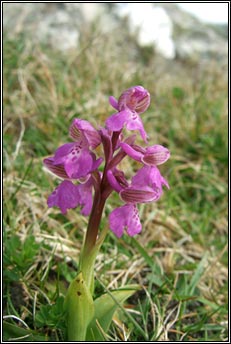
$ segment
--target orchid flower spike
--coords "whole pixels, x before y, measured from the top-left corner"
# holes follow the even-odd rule
[[[64,144],[55,151],[54,155],[43,160],[46,168],[63,180],[49,196],[47,201],[49,207],[58,206],[64,215],[70,209],[80,207],[82,215],[86,216],[90,215],[87,233],[87,238],[91,243],[95,243],[98,233],[102,214],[106,200],[114,190],[118,193],[123,205],[113,210],[109,216],[109,228],[120,238],[125,230],[130,237],[141,232],[142,226],[139,218],[138,207],[139,203],[148,203],[157,201],[162,195],[164,186],[169,187],[168,183],[161,174],[158,167],[169,159],[170,153],[167,148],[158,144],[144,147],[135,144],[136,135],[133,133],[126,137],[122,129],[132,130],[138,130],[143,140],[147,143],[147,135],[140,116],[150,105],[150,93],[141,86],[135,86],[123,91],[118,100],[111,96],[108,101],[117,111],[106,120],[105,127],[100,127],[97,131],[88,121],[77,118],[73,119],[69,131],[69,135],[73,141]],[[132,177],[130,181],[126,180],[125,173],[118,169],[119,163],[127,156],[135,160],[142,165]],[[100,149],[95,150],[101,143],[103,153],[99,157]],[[104,167],[100,166],[104,160]]]

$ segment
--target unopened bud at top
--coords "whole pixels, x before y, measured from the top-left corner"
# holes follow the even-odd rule
[[[150,95],[148,91],[141,86],[134,86],[124,91],[119,98],[118,103],[118,107],[119,111],[121,111],[128,108],[132,111],[133,111],[139,114],[143,113],[149,106],[150,104]]]

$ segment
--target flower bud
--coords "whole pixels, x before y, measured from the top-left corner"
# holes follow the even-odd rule
[[[139,114],[143,113],[149,106],[150,102],[150,95],[148,91],[141,86],[134,86],[124,91],[119,98],[118,103],[118,107],[119,111],[121,111],[128,108],[132,111],[133,111]]]

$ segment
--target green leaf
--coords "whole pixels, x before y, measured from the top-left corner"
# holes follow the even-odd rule
[[[118,306],[122,304],[125,300],[135,293],[141,287],[137,286],[128,286],[125,288],[113,291],[109,293],[104,294],[99,297],[94,301],[95,309],[95,315],[88,328],[86,339],[88,341],[105,341],[105,338],[103,332],[107,333],[112,320],[114,314]]]
[[[189,285],[188,288],[187,293],[188,291],[188,295],[193,296],[194,294],[195,289],[204,272],[208,257],[208,252],[206,252],[199,263],[192,277]]]
[[[47,341],[50,339],[47,337],[42,335],[36,334],[36,332],[29,329],[27,329],[23,328],[11,323],[4,321],[3,324],[3,340],[6,341],[12,341],[14,340],[26,342],[24,341],[34,342],[32,341],[38,342]]]
[[[86,284],[83,278],[82,272],[80,272],[72,282],[69,287],[65,301],[65,307],[67,314],[67,333],[69,341],[83,341],[85,340],[87,328],[92,319],[94,315],[94,305],[92,297],[90,292],[86,285]]]

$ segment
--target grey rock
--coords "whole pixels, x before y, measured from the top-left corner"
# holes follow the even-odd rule
[[[26,34],[32,40],[46,43],[57,49],[63,50],[74,49],[78,47],[80,38],[84,31],[89,30],[93,25],[97,23],[94,27],[101,33],[111,35],[115,38],[116,45],[118,35],[123,35],[125,40],[130,34],[136,42],[138,46],[153,46],[157,53],[168,59],[178,58],[183,59],[204,60],[212,58],[227,63],[228,49],[228,39],[224,29],[220,29],[214,25],[210,25],[203,23],[191,15],[182,10],[175,3],[129,3],[125,4],[119,3],[31,3],[3,3],[3,23],[4,33],[10,37],[14,37],[21,33]]]

